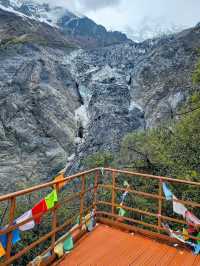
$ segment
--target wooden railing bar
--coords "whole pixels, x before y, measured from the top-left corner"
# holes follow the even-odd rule
[[[16,203],[16,198],[14,197],[13,196],[10,200],[10,206],[9,221],[9,226],[11,226],[13,224],[14,220],[15,211]],[[6,256],[7,259],[9,259],[11,254],[12,238],[12,232],[9,232],[7,238]]]
[[[141,210],[134,208],[129,207],[124,205],[122,206],[118,205],[120,204],[115,204],[115,207],[121,207],[125,209],[126,210],[127,210],[138,213],[149,216],[156,217],[157,219],[158,215],[158,214],[153,213]],[[162,219],[174,222],[181,224],[185,224],[187,223],[183,220],[180,220],[173,218],[165,216],[160,215]],[[104,205],[112,206],[113,205],[109,202],[102,201],[98,201],[97,204]]]
[[[116,213],[115,212],[115,182],[116,176],[115,172],[112,172],[112,214]]]
[[[94,204],[91,204],[88,208],[84,209],[83,213],[85,214],[89,212],[90,210],[94,208]],[[42,252],[42,256],[43,255],[49,251],[53,250],[52,249],[52,247],[49,247],[49,248]],[[77,227],[75,229],[71,230],[70,231],[71,234],[74,230],[81,229],[82,229],[82,226],[77,224]],[[56,245],[63,241],[63,238],[59,239],[58,239],[55,244]],[[89,221],[91,218],[89,217],[85,219],[85,222]],[[78,218],[78,215],[77,216]]]
[[[57,226],[57,210],[58,204],[57,202],[54,206],[54,208],[52,210],[52,231],[56,231],[55,230]],[[53,248],[55,246],[56,238],[56,233],[54,233],[51,238],[51,247]],[[59,188],[59,184],[56,184],[56,191],[58,194]]]
[[[32,249],[48,239],[48,238],[52,237],[52,235],[58,232],[63,230],[71,223],[75,220],[76,220],[79,215],[75,215],[75,216],[71,218],[62,225],[61,225],[52,231],[43,236],[36,241],[32,243],[28,246],[7,260],[0,264],[0,266],[4,266],[8,265],[14,261],[19,258],[23,255],[27,253]],[[93,207],[93,204],[85,210],[84,213],[86,212]]]
[[[142,221],[136,219],[130,218],[123,216],[125,217],[122,217],[116,214],[112,214],[108,212],[102,211],[97,211],[97,216],[100,215],[105,215],[109,216],[113,218],[117,218],[117,219],[119,218],[127,221],[132,222],[143,225],[149,227],[156,229],[162,230],[162,227],[160,227],[156,225],[146,223]]]
[[[152,216],[157,218],[157,214],[156,214],[149,212],[133,208],[123,205],[122,206],[118,204],[113,205],[117,208],[121,207],[126,210],[137,212],[141,214],[147,215],[148,216]],[[112,203],[103,201],[98,201],[97,204],[106,205],[112,206]]]
[[[15,224],[10,226],[3,230],[0,230],[0,235],[6,234],[12,231],[29,222],[33,220],[38,218],[44,214],[43,212],[37,214],[33,217],[29,218],[18,224]],[[56,209],[60,208],[63,204],[68,202],[76,198],[80,197],[80,192],[76,193],[76,194],[72,196],[62,200],[62,205],[59,201],[58,204],[57,202]],[[95,187],[93,187],[89,189],[84,192],[84,194],[85,194],[95,189],[93,188]],[[45,214],[49,212],[52,212],[53,211],[55,207],[54,208],[47,210],[47,212]]]
[[[156,199],[159,199],[159,196],[157,194],[153,194],[145,192],[141,192],[136,190],[124,188],[121,188],[117,186],[116,185],[115,190],[124,192],[127,191],[130,193],[132,193],[143,196]],[[99,184],[100,189],[101,188],[110,189],[110,190],[112,189],[112,185],[109,185]],[[164,197],[163,198],[164,200]]]
[[[119,170],[110,168],[104,168],[105,171],[109,171],[128,175],[131,176],[139,177],[150,178],[158,180],[161,178],[164,181],[184,184],[191,185],[200,186],[200,183],[198,182],[191,181],[178,179],[168,178],[170,177],[157,176],[148,174],[144,174],[140,173],[127,171],[123,170]]]
[[[39,190],[49,187],[52,187],[57,184],[67,183],[75,179],[76,178],[80,177],[85,174],[89,174],[93,172],[94,172],[100,168],[96,168],[94,169],[93,169],[76,174],[71,176],[67,177],[63,180],[52,181],[44,184],[35,186],[27,189],[22,190],[12,193],[6,195],[0,196],[0,202],[3,201],[7,200],[13,197],[16,197],[28,194],[29,193]]]
[[[97,169],[95,174],[94,189],[94,209],[96,214],[97,206],[96,204],[97,200],[97,192],[98,188],[99,176],[99,172]]]
[[[160,196],[156,194],[146,193],[148,192],[143,192],[135,190],[122,188],[118,187],[115,187],[115,190],[122,191],[129,191],[127,192],[132,193],[146,197],[152,198],[155,199],[161,199],[166,201],[166,198],[164,196]],[[173,201],[178,202],[192,207],[196,207],[200,208],[200,204],[195,202],[183,200],[178,199]],[[99,184],[100,189],[101,188],[110,189],[110,190],[112,189],[112,185],[107,185]]]
[[[72,196],[69,197],[65,199],[66,198],[62,199],[62,204],[65,203],[66,203],[72,200],[81,196],[81,192],[78,192],[76,193]],[[84,195],[87,194],[87,193],[93,191],[91,190],[95,190],[95,187],[91,187],[93,188],[89,188],[89,189],[84,191]]]
[[[158,195],[159,196],[158,203],[158,226],[161,227],[161,222],[162,208],[162,180],[159,180],[159,184]]]
[[[85,186],[85,175],[82,175],[81,187],[80,200],[80,220],[79,224],[82,225],[83,223],[83,216],[84,202]]]
[[[108,216],[122,219],[128,221],[143,225],[147,227],[150,227],[160,231],[162,230],[163,231],[167,232],[169,231],[165,228],[164,227],[151,224],[147,223],[144,222],[136,219],[125,217],[126,216],[122,217],[121,216],[114,214],[114,215],[110,213],[103,211],[97,211],[97,218],[99,214],[100,215],[104,215]],[[192,236],[193,235],[188,235],[189,238],[195,240],[200,240],[200,238]],[[177,232],[172,230],[172,232],[176,235],[181,235]],[[183,236],[185,235],[181,233],[182,237]]]
[[[88,174],[94,172],[98,170],[100,170],[100,168],[95,168],[90,170],[67,177],[63,180],[53,181],[40,185],[39,185],[26,189],[12,193],[6,195],[0,196],[0,202],[3,201],[7,200],[13,197],[16,197],[24,195],[41,189],[49,187],[52,187],[53,185],[60,184],[72,181],[74,179],[80,177],[84,174]],[[200,183],[186,180],[175,179],[166,177],[150,175],[148,174],[144,174],[133,172],[126,171],[108,168],[104,168],[105,171],[109,171],[118,173],[130,175],[134,176],[138,177],[136,176],[147,178],[151,178],[159,180],[161,177],[163,181],[165,181],[172,182],[190,185],[200,186]]]
[[[74,217],[73,217],[62,225],[58,227],[53,231],[52,231],[40,238],[36,241],[32,243],[28,246],[22,250],[18,253],[8,260],[7,260],[2,264],[0,264],[2,266],[8,265],[9,264],[15,260],[19,258],[24,254],[26,253],[33,248],[45,241],[49,238],[52,237],[53,234],[63,230],[66,227],[76,218]]]
[[[170,221],[175,223],[184,224],[182,225],[187,225],[186,221],[177,219],[175,218],[170,217],[162,215],[161,216],[162,220]]]

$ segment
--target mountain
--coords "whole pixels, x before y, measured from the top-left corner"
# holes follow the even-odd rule
[[[52,170],[57,171],[60,167],[64,167],[71,150],[73,150],[74,136],[76,128],[76,121],[74,118],[74,113],[79,107],[81,102],[81,98],[75,82],[72,77],[64,60],[74,48],[73,44],[67,40],[65,36],[61,35],[59,30],[48,25],[26,17],[0,9],[0,56],[1,60],[0,73],[0,165],[0,181],[1,179],[0,192],[14,190],[28,183],[36,183],[41,179],[50,175]],[[8,174],[11,178],[5,178]]]
[[[5,6],[0,11],[0,165],[0,192],[13,191],[34,184],[49,180],[61,169],[65,168],[68,174],[77,171],[81,168],[81,161],[91,154],[97,151],[110,151],[116,153],[119,149],[122,138],[129,132],[140,131],[159,126],[171,117],[195,89],[191,81],[191,76],[198,57],[198,49],[200,45],[200,26],[185,30],[180,33],[139,43],[129,42],[114,44],[107,46],[96,46],[92,49],[77,48],[77,37],[76,39],[60,30],[60,28],[48,24]]]
[[[105,46],[118,43],[127,42],[128,40],[125,34],[123,34],[117,31],[111,32],[107,31],[103,26],[97,24],[90,19],[84,16],[77,14],[75,14],[68,10],[62,7],[53,7],[48,4],[39,4],[38,2],[29,0],[0,0],[0,5],[8,9],[9,11],[16,12],[23,14],[35,20],[46,23],[54,27],[59,28],[62,33],[66,36],[76,41],[79,46],[88,48],[100,46]]]

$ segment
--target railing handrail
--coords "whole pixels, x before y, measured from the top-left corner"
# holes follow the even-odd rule
[[[81,177],[82,175],[91,173],[97,171],[95,170],[99,170],[99,168],[95,168],[90,170],[78,173],[74,175],[66,177],[62,180],[53,181],[49,182],[39,185],[34,186],[26,189],[21,190],[11,193],[1,196],[0,197],[0,202],[11,199],[11,198],[15,198],[19,196],[22,196],[35,191],[40,190],[45,188],[54,186],[55,185],[65,183],[74,179],[78,177]]]
[[[85,175],[102,169],[101,167],[98,167],[85,171],[66,177],[62,180],[48,182],[40,185],[38,185],[25,189],[10,193],[0,196],[0,202],[11,199],[12,198],[25,195],[32,192],[46,188],[58,184],[66,183],[68,181],[72,181],[72,180],[85,174]],[[116,169],[110,168],[103,168],[105,172],[106,171],[114,172],[129,175],[142,177],[147,178],[153,178],[153,179],[165,181],[170,182],[180,183],[189,185],[193,185],[200,186],[200,182],[196,182],[187,180],[171,178],[168,177],[145,174],[123,170]]]
[[[105,171],[109,171],[123,174],[131,175],[147,178],[151,178],[153,179],[160,180],[168,182],[183,183],[181,184],[193,185],[200,186],[200,182],[196,182],[187,180],[171,178],[162,176],[159,176],[142,173],[128,171],[124,170],[120,170],[111,168],[104,168]]]
[[[64,223],[64,227],[60,226],[58,228],[57,223],[56,212],[58,208],[60,208],[63,203],[69,201],[73,198],[78,197],[80,198],[80,209],[79,213],[80,219],[79,225],[81,226],[83,222],[83,214],[85,213],[84,204],[84,198],[85,194],[91,191],[94,191],[94,200],[92,205],[95,211],[96,211],[98,204],[108,205],[112,207],[110,217],[114,218],[119,217],[116,213],[115,209],[121,206],[124,209],[149,216],[157,218],[157,225],[150,224],[149,227],[156,228],[160,233],[160,230],[164,230],[161,224],[161,220],[167,220],[182,224],[185,224],[185,221],[175,219],[171,217],[164,216],[162,213],[162,201],[166,199],[162,195],[162,182],[176,183],[180,184],[200,186],[200,182],[196,182],[160,176],[156,176],[148,174],[110,168],[104,168],[99,167],[92,169],[66,177],[61,180],[52,181],[44,184],[38,185],[2,196],[0,196],[0,202],[6,201],[10,202],[9,226],[5,229],[0,230],[0,234],[8,233],[8,239],[6,251],[6,257],[5,264],[0,264],[1,265],[7,265],[9,264],[20,256],[19,254],[24,254],[32,248],[45,241],[47,237],[51,237],[51,249],[53,250],[56,240],[56,232],[65,227],[68,223]],[[76,193],[71,197],[64,199],[56,204],[55,207],[49,210],[52,214],[52,230],[48,233],[22,250],[17,255],[11,256],[11,249],[12,231],[27,222],[33,220],[33,217],[16,225],[13,224],[15,216],[16,202],[16,198],[41,189],[53,187],[58,191],[59,189],[59,184],[68,184],[76,178],[79,178],[81,182],[81,191]],[[123,205],[125,204],[120,205],[115,202],[116,196],[116,191],[126,191],[147,197],[154,198],[158,201],[158,213],[149,212]],[[124,189],[116,185],[116,179],[118,174],[126,175],[129,177],[134,177],[149,178],[158,181],[159,187],[158,194],[154,194],[135,190],[129,188]],[[98,187],[107,188],[111,190],[112,194],[111,202],[101,201],[97,200],[97,191]],[[100,171],[103,174],[107,172],[112,174],[112,182],[108,185],[99,184],[99,175]],[[94,187],[86,189],[86,176],[93,173],[95,173],[95,177]],[[192,201],[187,201],[176,199],[174,201],[195,207],[200,207],[200,204]],[[131,221],[145,226],[149,223],[142,222],[138,220],[124,217],[124,220]],[[106,215],[106,212],[96,212],[101,213]],[[192,239],[200,239],[191,236]]]

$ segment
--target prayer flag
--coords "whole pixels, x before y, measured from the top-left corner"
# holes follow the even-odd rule
[[[26,212],[25,213],[15,220],[16,224],[22,223],[23,222],[28,219],[33,217],[32,214],[32,210],[30,210]],[[25,224],[20,226],[19,229],[20,230],[22,231],[26,231],[34,228],[35,224],[34,220],[33,220],[31,221],[30,221]]]
[[[63,245],[65,244],[62,243],[60,243],[56,245],[54,249],[54,253],[60,258],[64,255],[64,250]]]
[[[186,215],[187,210],[184,205],[176,201],[177,199],[173,194],[173,211],[178,214],[181,215],[185,218],[185,213]]]
[[[166,183],[162,183],[163,191],[165,195],[166,200],[172,200],[173,194],[172,193],[167,186]]]
[[[47,209],[49,209],[53,208],[55,204],[58,200],[57,193],[55,189],[50,193],[50,194],[45,197],[45,201],[46,203]]]
[[[195,245],[194,250],[194,254],[196,255],[200,253],[200,244],[196,244],[198,245]]]
[[[0,244],[0,257],[4,256],[5,254],[5,249],[3,247],[1,241]]]
[[[188,231],[184,228],[183,229],[183,236],[185,241],[189,240],[189,235]]]
[[[178,230],[176,233],[172,231],[168,224],[166,224],[162,223],[162,225],[166,230],[171,238],[174,238],[180,241],[181,242],[185,243],[184,237],[182,235]]]
[[[104,176],[104,167],[102,167],[100,168],[102,176]]]
[[[126,211],[122,208],[120,206],[119,211],[119,216],[124,216],[126,213]]]
[[[125,180],[123,184],[125,187],[129,187],[129,183]]]
[[[188,231],[189,234],[193,234],[197,233],[197,232],[196,228],[193,228],[195,227],[189,224]]]
[[[192,226],[196,225],[200,225],[200,221],[195,215],[188,211],[186,211],[185,215],[187,223],[190,225],[194,225]]]
[[[16,244],[17,242],[21,240],[20,234],[18,229],[16,229],[12,231],[12,245]],[[7,247],[7,243],[8,239],[7,234],[3,234],[5,235],[0,235],[0,241],[4,249],[5,248]],[[9,226],[7,226],[5,227],[0,229],[2,230],[7,228]]]
[[[87,229],[90,233],[92,231],[95,225],[94,211],[93,209],[90,213],[90,219],[88,224],[87,225]]]
[[[47,207],[46,202],[43,198],[39,203],[34,206],[32,210],[32,214],[34,218],[36,224],[39,224],[41,222],[41,218],[43,214],[47,211]],[[42,214],[38,216],[40,217],[35,218],[36,215],[38,214],[40,213]]]
[[[122,196],[121,202],[123,203],[128,193],[128,191],[125,191]]]
[[[64,180],[64,173],[61,174],[55,177],[54,181],[60,181]],[[65,183],[66,182],[63,182],[58,184],[58,189],[60,190],[63,186],[64,188]],[[54,186],[55,190],[57,186],[56,187],[56,183]]]
[[[199,238],[200,238],[200,232],[199,232],[196,237]],[[200,245],[200,240],[197,240],[197,244]]]
[[[73,240],[71,235],[70,233],[64,242],[64,250],[65,252],[69,251],[73,249]]]

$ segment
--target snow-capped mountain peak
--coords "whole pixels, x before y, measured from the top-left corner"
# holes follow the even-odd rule
[[[69,37],[70,40],[74,40],[77,44],[83,47],[89,47],[104,46],[128,41],[126,35],[120,32],[110,32],[106,30],[103,26],[97,24],[89,18],[71,11],[64,7],[58,6],[52,6],[47,3],[41,3],[37,0],[0,0],[0,8],[8,11],[16,13],[17,15],[27,17],[49,25],[58,28],[63,35]]]
[[[61,7],[53,7],[46,3],[39,3],[38,1],[30,0],[0,0],[0,4],[5,7],[15,11],[20,12],[32,18],[52,25],[57,27],[59,23],[60,20],[64,17],[69,19],[81,17],[74,14],[65,8]]]

